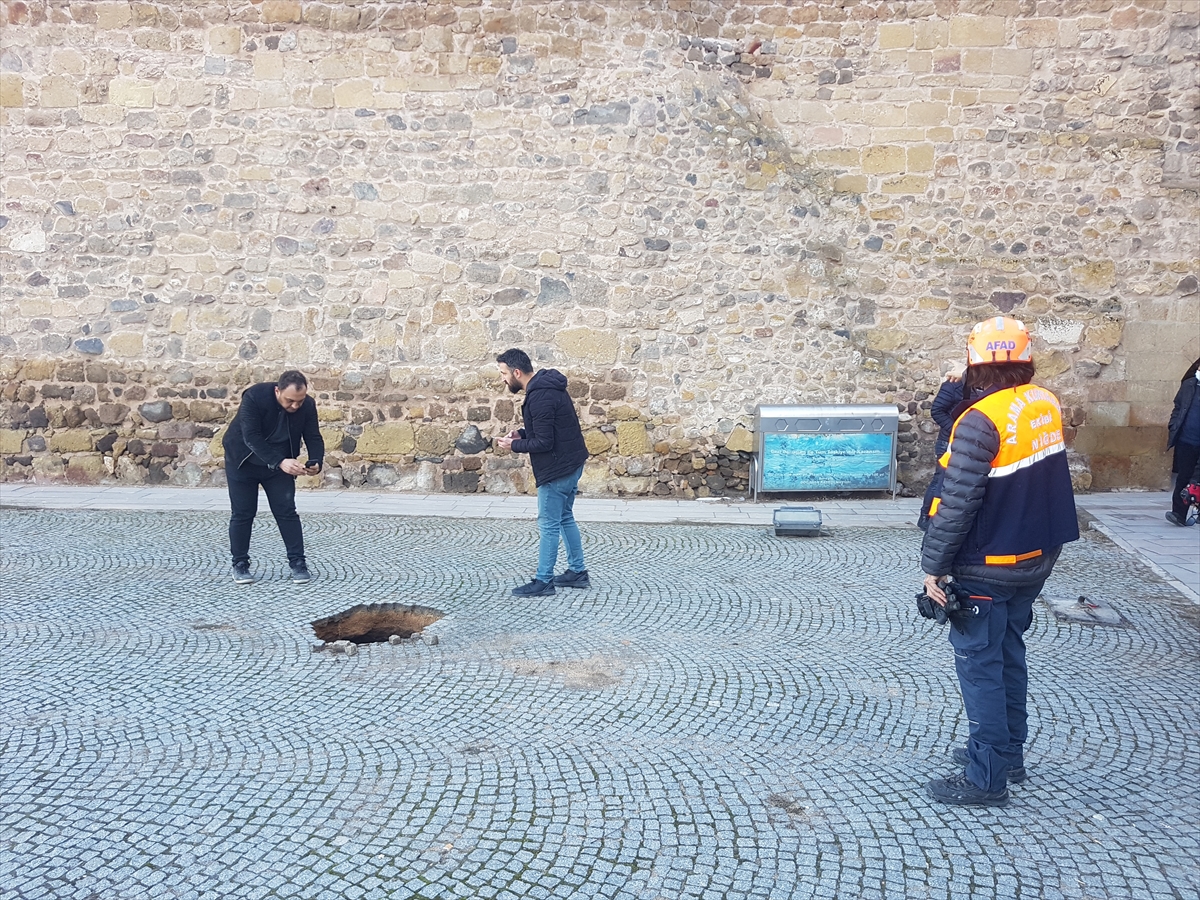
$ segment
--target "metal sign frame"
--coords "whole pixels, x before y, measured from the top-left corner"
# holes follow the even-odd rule
[[[755,498],[760,493],[871,491],[896,491],[899,410],[893,405],[761,405],[756,407],[754,468],[751,483]]]

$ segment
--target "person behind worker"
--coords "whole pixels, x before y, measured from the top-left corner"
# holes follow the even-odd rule
[[[940,458],[948,448],[951,429],[958,416],[970,405],[971,399],[967,394],[963,380],[964,368],[961,363],[956,363],[948,372],[931,405],[931,418],[939,427],[939,432],[935,442],[935,460]],[[930,507],[940,488],[940,469],[935,466],[935,472],[928,485],[923,500],[917,524],[923,531],[927,526]]]
[[[1174,399],[1173,409],[1169,420],[1167,450],[1174,449],[1173,464],[1174,480],[1171,498],[1172,510],[1166,513],[1166,520],[1181,527],[1187,524],[1187,504],[1182,496],[1189,483],[1190,476],[1200,459],[1200,359],[1196,359],[1186,372]]]
[[[1027,667],[1023,635],[1032,622],[1032,606],[1059,557],[1062,545],[1080,538],[1058,400],[1049,390],[1031,383],[1034,372],[1031,338],[1021,321],[999,316],[975,325],[969,337],[965,388],[981,395],[954,423],[948,450],[941,458],[942,488],[932,508],[920,555],[927,595],[944,607],[946,582],[952,577],[970,598],[970,616],[958,618],[948,632],[970,731],[966,748],[955,748],[951,757],[965,767],[962,773],[929,782],[926,789],[936,801],[965,805],[1003,805],[1009,800],[1008,783],[1025,780],[1023,747],[1027,737]]]
[[[296,369],[283,372],[277,381],[254,384],[243,391],[239,409],[223,438],[227,484],[231,507],[229,535],[234,581],[240,585],[252,584],[257,580],[251,572],[249,553],[252,529],[258,506],[258,492],[261,485],[284,542],[293,583],[306,585],[311,579],[306,560],[302,527],[295,503],[296,477],[320,473],[325,450],[320,430],[315,400],[309,395],[307,378]],[[302,464],[300,454],[301,439],[305,445],[308,459]]]

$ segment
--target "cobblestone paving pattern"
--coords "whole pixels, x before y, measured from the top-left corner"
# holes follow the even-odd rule
[[[286,582],[274,523],[261,520],[254,544],[261,583],[240,589],[228,577],[221,514],[4,511],[0,579],[0,896],[7,898],[506,898],[1194,898],[1200,895],[1200,670],[1197,611],[1115,546],[1094,535],[1067,549],[1053,584],[1110,600],[1132,625],[1124,630],[1058,623],[1039,603],[1032,632],[1030,776],[1003,810],[933,806],[920,788],[928,778],[953,771],[945,755],[966,733],[945,630],[915,618],[916,530],[853,530],[818,539],[777,539],[768,528],[608,525],[584,529],[594,587],[521,602],[506,593],[532,571],[536,537],[533,522],[309,516],[306,525],[315,582],[302,588]],[[312,652],[311,621],[359,602],[417,601],[448,613],[431,631],[441,642],[367,645],[353,658]]]

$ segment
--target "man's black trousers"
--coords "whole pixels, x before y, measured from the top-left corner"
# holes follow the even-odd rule
[[[231,510],[229,537],[233,565],[249,561],[249,549],[252,529],[258,506],[258,487],[262,486],[286,547],[289,564],[304,563],[305,559],[302,527],[295,503],[295,478],[279,470],[260,465],[246,464],[240,467],[227,460],[226,471]]]

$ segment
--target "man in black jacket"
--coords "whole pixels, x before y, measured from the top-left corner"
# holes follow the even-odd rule
[[[1032,622],[1032,607],[1065,544],[1079,537],[1059,403],[1050,391],[1030,383],[1034,373],[1030,336],[1021,321],[999,316],[976,325],[968,341],[968,368],[964,386],[977,398],[953,425],[948,451],[938,460],[942,478],[939,494],[933,501],[921,553],[927,595],[945,607],[947,582],[952,576],[965,613],[953,615],[949,636],[969,726],[968,746],[954,749],[953,759],[966,767],[962,774],[929,782],[926,789],[936,801],[967,805],[1004,805],[1008,799],[1007,783],[1025,780],[1023,749],[1027,736],[1027,671],[1023,635]]]
[[[496,440],[497,445],[517,453],[529,453],[538,493],[539,557],[537,575],[528,583],[512,590],[514,596],[541,596],[555,593],[555,585],[579,588],[588,587],[590,583],[584,560],[579,530],[573,516],[573,504],[578,483],[588,454],[573,402],[567,392],[567,378],[555,369],[545,369],[534,374],[529,355],[518,349],[511,349],[497,357],[501,377],[512,393],[527,392],[522,411],[524,427]],[[559,576],[554,575],[560,538],[566,547],[568,570]]]
[[[231,506],[229,533],[234,578],[237,584],[254,584],[249,565],[249,545],[258,502],[258,487],[262,486],[285,544],[293,583],[308,583],[311,577],[306,564],[302,529],[295,503],[295,477],[319,473],[323,462],[324,444],[319,429],[315,401],[308,395],[306,378],[300,371],[284,371],[276,383],[260,383],[247,388],[243,393],[239,410],[223,438],[227,483]],[[300,439],[306,445],[307,464],[300,462]]]

